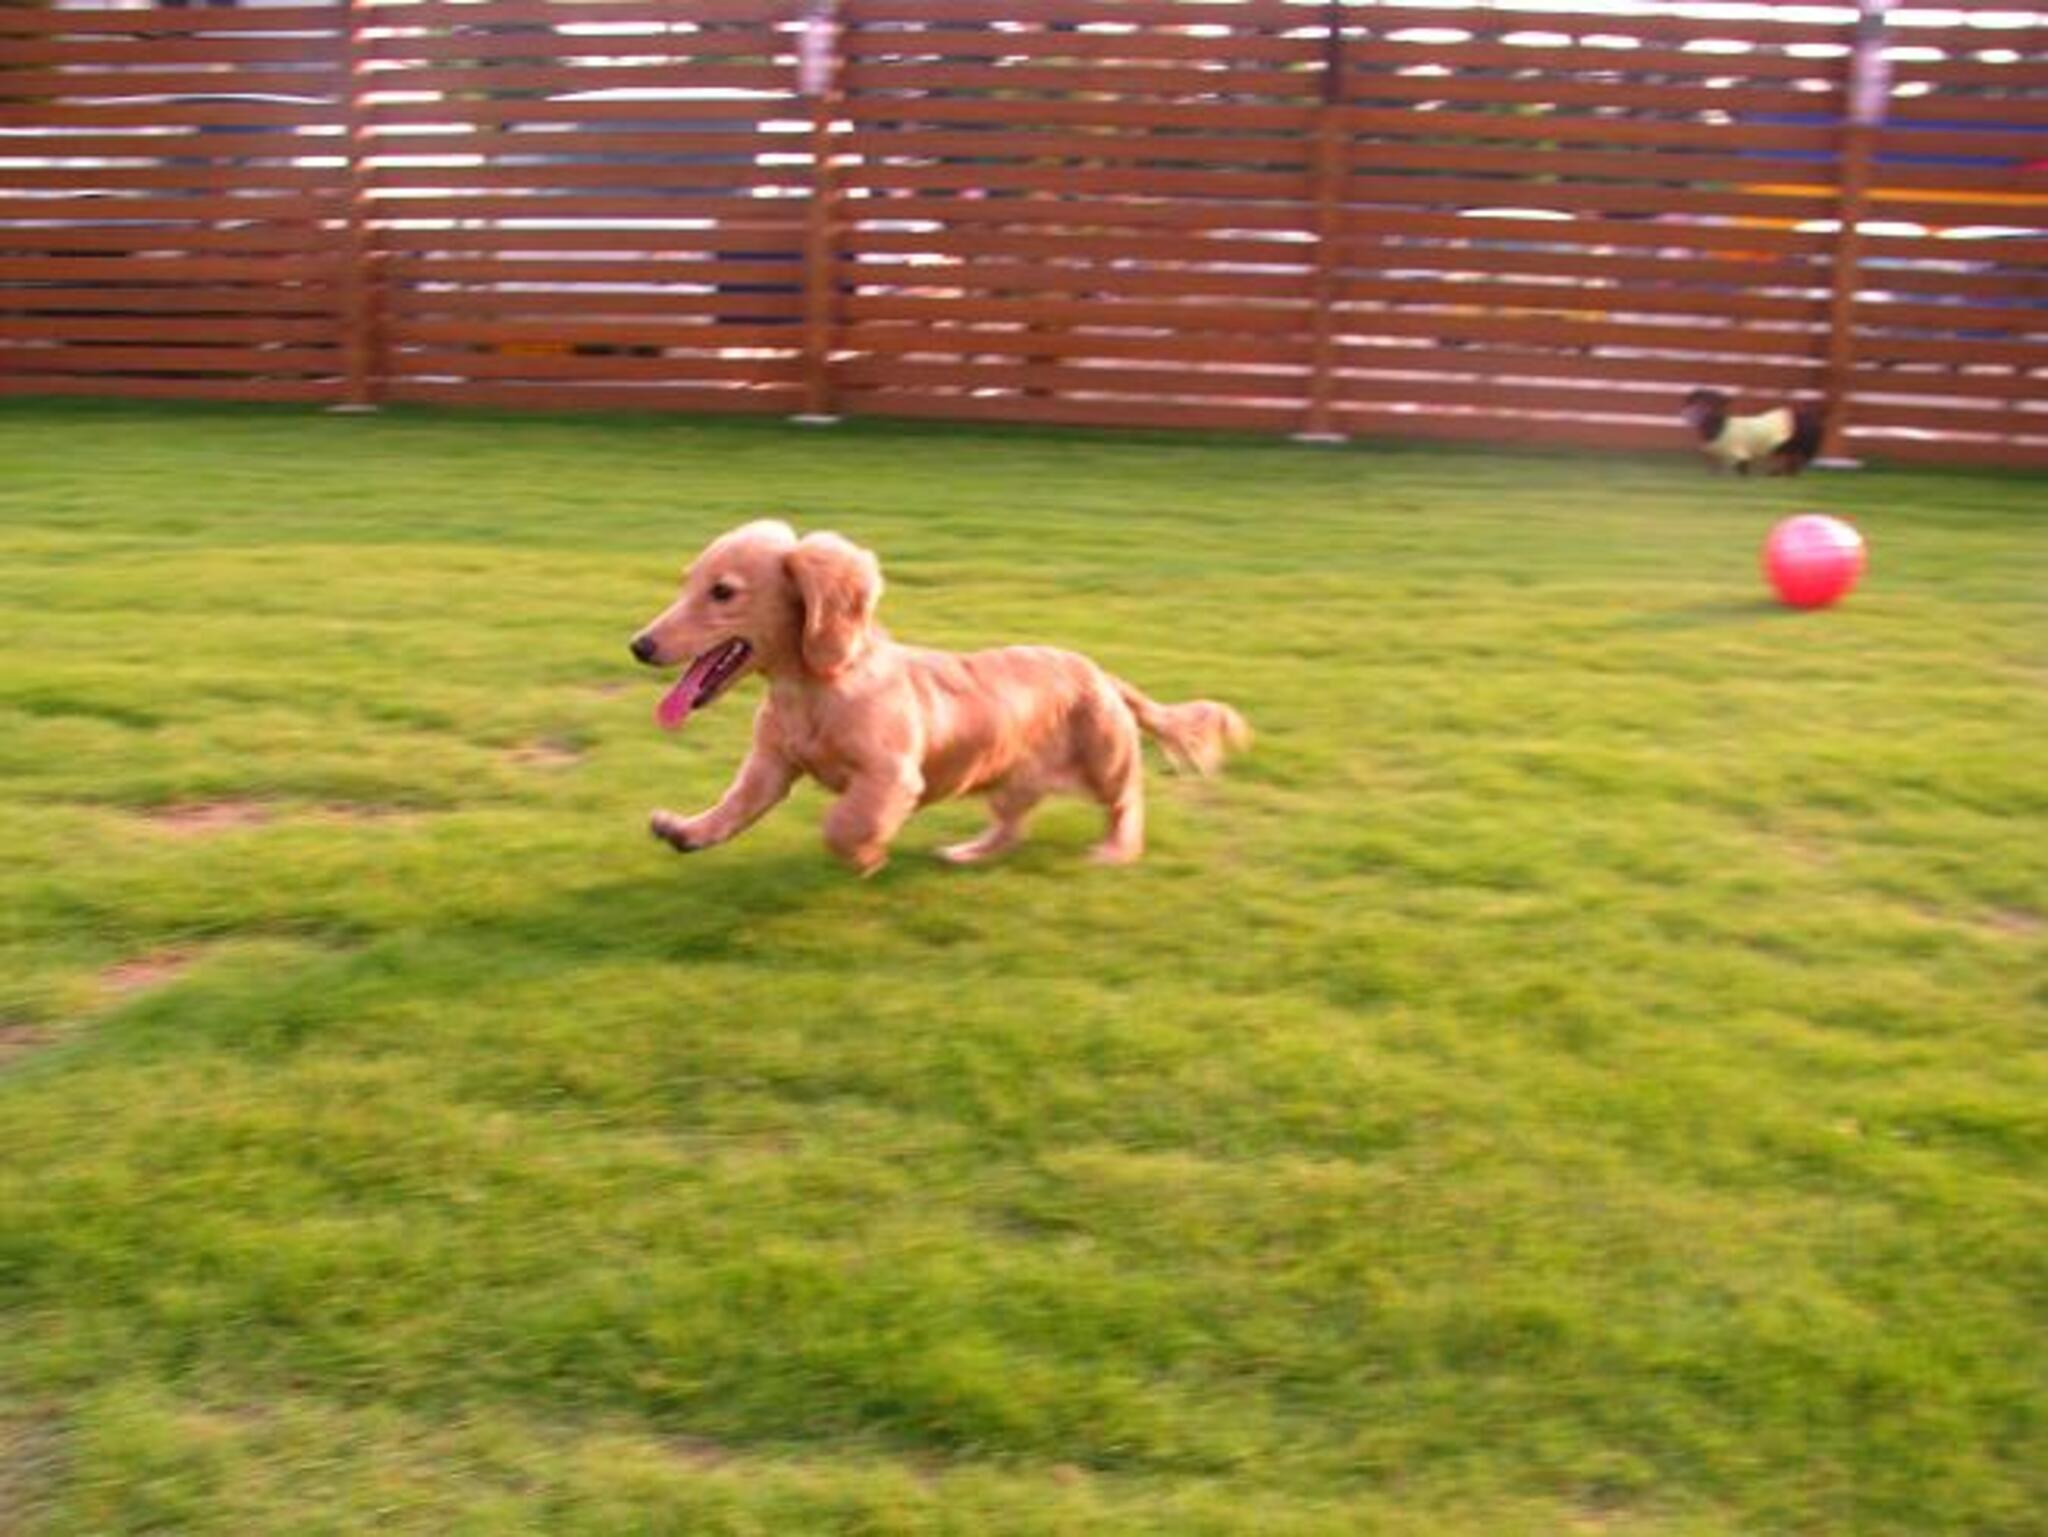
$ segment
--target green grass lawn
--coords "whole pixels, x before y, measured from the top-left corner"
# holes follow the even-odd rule
[[[11,404],[0,416],[0,1530],[249,1533],[2039,1533],[2048,1517],[2048,482],[1900,471],[1738,483],[1674,462],[1025,433]],[[1152,779],[1152,854],[1134,870],[1088,867],[1094,808],[1054,807],[1013,859],[959,872],[929,854],[980,823],[971,804],[919,816],[878,879],[854,881],[819,846],[815,789],[730,846],[684,861],[645,836],[648,809],[707,805],[743,750],[752,699],[734,698],[667,738],[624,644],[710,534],[764,512],[841,530],[882,552],[897,634],[952,647],[1031,639],[1080,647],[1164,700],[1211,694],[1242,706],[1261,737],[1221,782]],[[1836,612],[1795,616],[1764,603],[1754,553],[1775,518],[1809,508],[1854,516],[1874,549],[1866,587]]]

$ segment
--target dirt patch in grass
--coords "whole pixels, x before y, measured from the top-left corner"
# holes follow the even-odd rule
[[[212,801],[178,804],[156,808],[144,813],[145,820],[157,830],[176,837],[204,837],[242,828],[262,825],[273,819],[273,808],[257,801],[242,799],[224,799]]]
[[[40,1047],[50,1044],[53,1038],[49,1030],[23,1022],[0,1021],[0,1069],[4,1069],[15,1061]]]
[[[309,815],[318,820],[368,824],[403,824],[420,820],[425,814],[420,808],[391,804],[332,802],[315,807]]]
[[[573,766],[582,761],[583,754],[575,745],[558,738],[541,738],[512,749],[507,755],[508,761],[522,766],[545,769],[555,769]]]
[[[192,966],[198,958],[188,951],[162,950],[124,960],[104,969],[97,978],[104,991],[120,996],[127,996],[168,984]]]
[[[634,685],[624,680],[612,680],[587,684],[586,691],[604,697],[616,697],[628,691]]]
[[[0,1532],[25,1532],[58,1482],[64,1459],[63,1424],[55,1413],[28,1413],[0,1416]]]
[[[666,1438],[665,1445],[668,1452],[678,1461],[694,1469],[709,1470],[726,1466],[734,1460],[734,1453],[728,1448],[708,1438],[688,1435],[674,1435]]]
[[[1987,927],[1997,934],[2014,939],[2030,939],[2039,937],[2048,930],[2048,919],[2039,913],[2019,908],[1999,908],[1992,911],[1984,920]]]

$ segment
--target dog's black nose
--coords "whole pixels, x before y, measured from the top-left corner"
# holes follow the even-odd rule
[[[634,638],[630,645],[631,654],[641,663],[653,663],[658,646],[651,636],[643,635]]]

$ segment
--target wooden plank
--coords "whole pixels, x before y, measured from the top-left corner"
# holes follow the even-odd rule
[[[422,168],[381,165],[371,166],[366,176],[373,196],[405,189],[430,190],[444,195],[466,191],[535,194],[541,199],[529,209],[530,216],[542,216],[550,189],[618,187],[641,193],[670,188],[685,192],[716,188],[745,189],[774,182],[794,186],[808,175],[804,168],[778,168],[770,173],[752,164],[660,164],[640,162],[605,165],[553,164],[516,167],[476,166]]]
[[[1687,249],[1702,253],[1725,252],[1745,258],[1826,253],[1833,248],[1828,234],[1802,232],[1776,225],[1691,222],[1661,217],[1647,221],[1575,216],[1569,220],[1480,217],[1420,209],[1347,211],[1342,220],[1344,238],[1373,239],[1409,234],[1417,238],[1453,238],[1483,244],[1553,247]]]
[[[1252,202],[1159,202],[1097,197],[1012,197],[982,200],[959,198],[906,196],[893,198],[849,200],[846,216],[857,224],[875,222],[894,225],[917,221],[970,226],[1006,225],[1104,230],[1213,229],[1235,233],[1264,229],[1296,232],[1306,237],[1313,221],[1313,207],[1304,200],[1293,206],[1267,206]]]
[[[1732,155],[1643,147],[1622,151],[1583,150],[1546,147],[1533,154],[1528,144],[1420,143],[1379,141],[1354,141],[1349,154],[1350,165],[1360,172],[1429,171],[1461,175],[1488,173],[1512,175],[1519,180],[1547,183],[1557,178],[1602,178],[1612,183],[1655,183],[1660,190],[1674,183],[1786,184],[1803,182],[1817,188],[1816,197],[1832,185],[1833,167],[1829,164],[1768,160],[1756,155]]]
[[[566,67],[589,68],[604,60],[629,59],[642,68],[661,60],[693,69],[697,60],[708,57],[762,58],[788,54],[792,46],[788,37],[766,27],[746,30],[724,29],[684,32],[669,30],[613,35],[551,30],[462,31],[448,36],[408,28],[366,36],[365,59],[377,66],[398,65],[451,63],[494,71],[503,64],[560,63]]]
[[[1445,311],[1421,314],[1382,309],[1348,314],[1339,328],[1349,355],[1352,350],[1369,359],[1373,349],[1369,344],[1352,346],[1352,338],[1389,337],[1429,340],[1447,345],[1459,342],[1515,342],[1562,346],[1650,349],[1706,355],[1817,354],[1822,342],[1818,332],[1779,333],[1750,324],[1724,326],[1655,324],[1616,318],[1592,320],[1561,316],[1501,315],[1475,307],[1464,313]]]
[[[2039,130],[2048,127],[2048,98],[2003,96],[1974,99],[1950,93],[1894,99],[1889,109],[1894,125],[1926,123],[1950,129],[1967,121],[2011,129]]]
[[[608,322],[581,317],[555,319],[481,318],[426,320],[393,315],[388,324],[388,339],[393,346],[441,345],[514,347],[533,344],[567,346],[654,346],[675,350],[713,351],[734,348],[795,350],[801,338],[795,328],[758,325],[643,321]],[[746,296],[734,296],[734,312],[746,314]]]
[[[595,117],[574,125],[483,127],[462,133],[379,128],[367,137],[366,152],[388,159],[405,155],[445,159],[450,156],[517,157],[543,171],[563,163],[617,156],[743,160],[765,154],[784,156],[804,153],[808,140],[793,134],[763,132],[760,122],[749,120],[741,126],[707,129],[698,121],[670,126],[607,122]]]
[[[1061,32],[948,32],[912,34],[894,31],[868,31],[856,28],[843,39],[848,58],[859,59],[908,55],[953,59],[1098,60],[1194,60],[1225,65],[1250,64],[1314,65],[1321,59],[1320,38],[1239,33],[1225,36],[1200,36],[1168,30],[1141,30],[1113,33]]]
[[[851,389],[983,390],[1137,394],[1279,400],[1300,403],[1306,399],[1310,370],[1305,363],[1277,369],[1227,371],[1191,364],[1176,367],[1136,364],[1114,366],[1007,362],[995,363],[928,362],[878,355],[852,359],[843,365],[843,385]]]
[[[1288,30],[1305,24],[1303,9],[1284,0],[1234,0],[1227,8],[1220,6],[1192,13],[1184,0],[859,0],[859,24],[923,24],[936,27],[961,27],[977,23],[987,26],[1012,23],[1073,26],[1104,23],[1145,26],[1185,26],[1199,24],[1242,30]]]
[[[640,234],[672,241],[680,231],[671,226],[688,224],[763,232],[802,228],[800,200],[793,198],[753,198],[730,191],[697,196],[685,191],[639,196],[624,192],[584,191],[533,197],[518,187],[372,197],[374,220],[395,232],[441,220],[462,226],[447,233],[472,234],[480,221],[518,221],[529,242],[600,236],[603,247],[631,246]]]
[[[681,384],[629,384],[613,385],[561,382],[517,384],[471,380],[447,381],[393,376],[385,397],[396,403],[429,404],[476,408],[554,411],[645,411],[766,414],[787,414],[796,408],[802,396],[795,384],[755,388]]]
[[[102,189],[189,189],[211,193],[243,188],[257,192],[285,192],[308,193],[337,186],[338,170],[273,166],[242,167],[220,162],[203,162],[178,166],[144,167],[69,166],[58,168],[8,168],[4,173],[9,190],[43,189],[79,193]]]
[[[1853,434],[1848,445],[1851,452],[1878,463],[1926,464],[2048,471],[2048,444],[1953,438],[1920,439],[1876,434]]]
[[[170,39],[197,34],[287,32],[314,38],[335,33],[339,17],[335,4],[304,6],[267,6],[235,10],[231,17],[216,9],[190,10],[149,7],[108,10],[42,9],[12,6],[0,9],[0,36],[78,35],[109,34],[145,39]]]
[[[797,290],[802,279],[795,252],[782,261],[736,261],[668,252],[649,256],[660,264],[657,270],[644,270],[640,262],[489,257],[467,259],[420,252],[392,253],[385,257],[387,276],[398,294],[412,291],[408,284],[483,285],[486,292],[500,285],[541,295],[571,297],[579,284],[594,290],[599,284],[614,291],[588,293],[592,299],[631,305],[685,292],[685,286],[740,285]]]
[[[1159,129],[1182,128],[1213,132],[1232,130],[1251,132],[1305,132],[1311,121],[1311,106],[1226,103],[1139,103],[1086,100],[1082,101],[856,98],[847,101],[845,115],[853,123],[993,124],[1007,128],[1025,124]]]
[[[145,314],[42,316],[0,314],[0,341],[35,341],[224,344],[234,342],[257,345],[280,342],[327,344],[337,341],[340,328],[333,317],[293,318],[269,314],[247,317],[198,317]]]
[[[211,284],[245,282],[284,284],[325,284],[335,277],[330,257],[152,257],[123,260],[52,257],[0,258],[0,282],[47,282],[72,285],[90,283],[135,284],[173,282]]]
[[[174,162],[179,164],[275,161],[334,155],[340,146],[334,139],[301,134],[294,129],[227,131],[190,128],[171,132],[8,134],[0,137],[0,157],[55,161],[108,158]],[[13,183],[12,171],[0,169],[8,185]]]
[[[1122,195],[1307,203],[1308,182],[1305,173],[1179,171],[1154,168],[1109,168],[996,165],[912,165],[871,163],[861,168],[860,181],[864,187],[912,192],[952,191],[1036,193],[1050,195]]]
[[[340,354],[337,348],[293,347],[250,347],[96,346],[79,345],[26,348],[12,354],[13,366],[22,372],[35,374],[174,373],[276,375],[283,374],[332,374],[338,370]]]
[[[841,281],[860,288],[995,293],[1011,297],[1034,296],[1176,297],[1209,296],[1224,298],[1311,301],[1316,295],[1315,277],[1309,269],[1271,274],[1189,271],[1125,270],[1110,266],[1083,267],[979,260],[961,265],[937,266],[860,261],[842,270]]]
[[[1123,97],[1186,96],[1213,98],[1226,91],[1234,102],[1256,97],[1315,99],[1314,81],[1295,69],[1232,63],[1226,75],[1213,66],[1191,61],[1113,64],[1030,64],[953,62],[875,57],[851,61],[847,67],[847,89],[855,95],[880,92],[963,92],[1040,93],[1077,96],[1106,95]]]
[[[136,67],[213,69],[234,64],[302,64],[341,54],[341,33],[330,31],[311,35],[250,38],[218,35],[199,38],[102,36],[80,39],[8,41],[5,48],[8,64],[26,67],[131,68]]]
[[[390,135],[395,142],[404,142],[402,131],[408,127],[457,124],[478,128],[506,124],[521,128],[549,125],[714,125],[733,132],[731,125],[791,121],[801,106],[793,92],[756,97],[699,99],[542,99],[530,95],[488,100],[471,91],[451,101],[426,102],[368,99],[362,104],[366,122],[376,127],[378,138]]]
[[[480,350],[476,348],[420,348],[408,338],[393,334],[394,349],[385,365],[392,377],[438,375],[477,380],[575,381],[592,384],[688,383],[724,383],[747,387],[793,383],[801,374],[796,354],[773,358],[726,359],[700,354],[666,354],[654,356],[579,353],[562,346],[559,350]]]
[[[1454,379],[1429,374],[1400,379],[1383,375],[1363,376],[1347,372],[1338,376],[1339,401],[1345,404],[1411,402],[1427,405],[1471,407],[1492,411],[1528,411],[1572,414],[1633,415],[1663,419],[1675,447],[1683,443],[1688,431],[1677,416],[1680,398],[1667,390],[1633,388],[1598,382],[1579,384],[1519,382],[1480,378]]]
[[[1671,429],[1647,423],[1473,411],[1465,415],[1451,411],[1393,407],[1380,403],[1349,403],[1338,414],[1347,431],[1360,438],[1399,441],[1443,441],[1518,448],[1581,448],[1608,454],[1619,452],[1680,452]]]
[[[456,67],[423,67],[389,71],[364,77],[367,90],[426,91],[503,96],[509,93],[563,95],[599,90],[647,89],[668,90],[679,89],[788,92],[792,73],[786,66],[771,64],[696,64],[687,65],[607,66],[596,65],[508,66],[467,69]],[[747,116],[761,110],[759,101],[744,101],[733,116]]]
[[[1214,333],[1291,334],[1305,330],[1308,321],[1307,306],[1221,306],[1199,301],[1184,303],[1148,302],[923,298],[899,295],[879,296],[862,293],[846,300],[848,321],[910,321],[1031,326],[1150,327],[1171,329],[1180,334]]]
[[[1634,352],[1620,356],[1618,349],[1558,349],[1533,343],[1522,346],[1471,344],[1443,347],[1433,339],[1418,338],[1403,346],[1352,347],[1342,366],[1349,377],[1410,374],[1455,376],[1596,387],[1616,383],[1657,386],[1674,416],[1685,393],[1703,383],[1769,400],[1814,391],[1821,382],[1823,365],[1817,356],[1757,355],[1735,360],[1717,359],[1708,368],[1695,354],[1661,357]]]
[[[1400,4],[1381,1],[1371,8],[1372,25],[1383,32],[1408,27],[1456,27],[1474,30],[1522,31],[1539,30],[1627,37],[1642,42],[1680,43],[1710,40],[1745,41],[1767,47],[1844,43],[1844,28],[1837,23],[1796,20],[1772,10],[1743,17],[1725,16],[1698,18],[1667,14],[1650,15],[1613,12],[1464,11],[1450,16],[1437,4]],[[1627,60],[1628,53],[1617,49],[1617,60]]]
[[[1282,431],[1291,425],[1296,413],[1293,407],[1228,406],[1214,403],[1158,402],[1125,399],[1087,400],[1019,396],[983,397],[956,394],[930,395],[909,391],[849,390],[848,395],[860,405],[862,415],[871,416],[1094,427],[1135,427],[1201,430]]]
[[[1456,70],[1523,71],[1539,68],[1551,75],[1608,77],[1665,79],[1688,76],[1741,77],[1746,81],[1823,80],[1839,86],[1846,62],[1841,57],[1811,58],[1756,51],[1735,55],[1653,46],[1625,50],[1565,43],[1538,48],[1481,40],[1451,43],[1396,36],[1353,41],[1346,56],[1355,74],[1428,65]],[[1546,28],[1552,17],[1524,15],[1525,25]]]
[[[75,287],[29,287],[0,289],[0,313],[33,314],[75,312],[100,313],[210,313],[228,316],[255,315],[332,315],[337,290],[331,285],[308,285],[291,289],[266,286],[196,288],[154,287],[114,288],[101,284]]]
[[[46,73],[30,71],[8,74],[6,95],[17,100],[30,98],[105,97],[130,98],[218,91],[248,94],[324,97],[334,92],[336,82],[332,69],[322,65],[300,70],[242,70],[213,74],[184,70],[132,69],[80,69]]]
[[[1058,133],[1036,130],[959,132],[940,129],[868,129],[841,135],[836,141],[838,151],[867,157],[967,158],[981,163],[995,158],[1080,160],[1099,165],[1165,164],[1250,167],[1305,176],[1315,161],[1314,146],[1290,135],[1226,135],[1175,133],[1137,136],[1127,131],[1088,133]]]
[[[802,251],[801,225],[780,224],[752,226],[729,224],[716,227],[673,231],[643,228],[605,229],[417,229],[393,226],[379,232],[380,247],[396,255],[443,253],[471,255],[491,252],[504,253],[508,275],[515,275],[517,253],[611,253],[616,259],[610,263],[624,276],[641,264],[670,261],[679,255],[724,251],[755,254],[786,249],[794,253]]]
[[[84,261],[150,261],[199,253],[237,253],[283,257],[304,254],[333,252],[330,232],[318,225],[287,223],[218,228],[141,222],[130,224],[95,224],[80,226],[0,226],[0,251],[69,257]]]
[[[0,372],[0,396],[23,397],[36,396],[240,401],[319,405],[339,398],[338,385],[332,380],[214,377],[142,378],[113,375],[77,375]]]
[[[1745,85],[1722,88],[1541,79],[1368,75],[1347,82],[1347,101],[1361,105],[1376,102],[1446,102],[1524,107],[1572,106],[1635,113],[1695,114],[1720,112],[1771,113],[1805,116],[1832,110],[1831,96]]]
[[[1015,328],[998,331],[894,322],[854,322],[847,327],[846,344],[848,350],[895,356],[1077,358],[1135,361],[1301,365],[1307,356],[1303,340],[1295,336],[1151,334],[1139,335]]]
[[[791,20],[796,9],[790,0],[688,0],[687,11],[680,14],[673,0],[660,0],[656,3],[577,3],[573,12],[567,11],[561,0],[489,0],[488,4],[474,4],[467,0],[427,0],[371,10],[373,31],[379,23],[392,28],[473,31],[551,27],[568,20],[580,25],[616,25],[637,24],[671,27],[684,20],[695,25],[768,28]],[[601,34],[592,41],[608,41]]]
[[[1529,283],[1493,278],[1464,282],[1345,277],[1336,286],[1335,301],[1343,306],[1365,302],[1406,307],[1456,305],[1520,311],[1542,310],[1571,314],[1686,316],[1732,320],[1781,320],[1816,326],[1827,323],[1830,312],[1827,297],[1783,298],[1743,293],[1695,294],[1641,286],[1598,286],[1581,282]]]
[[[60,215],[71,227],[119,226],[122,221],[149,221],[160,224],[200,221],[215,221],[306,226],[310,232],[322,222],[336,218],[340,210],[339,188],[324,188],[310,192],[248,193],[215,196],[187,193],[86,198],[10,197],[0,192],[0,220],[48,221]]]
[[[428,291],[390,283],[384,296],[388,315],[398,319],[459,316],[493,316],[509,318],[531,315],[592,318],[608,317],[621,321],[660,323],[692,317],[734,315],[799,318],[804,314],[804,298],[794,283],[783,293],[742,293],[720,292],[635,294],[588,293],[558,288],[545,289]]]
[[[1089,229],[1069,232],[1026,232],[1010,229],[967,229],[948,227],[911,233],[865,228],[850,230],[844,238],[845,249],[856,255],[932,255],[963,260],[973,258],[1088,262],[1093,265],[1132,262],[1209,266],[1220,264],[1251,265],[1263,271],[1298,268],[1306,272],[1313,263],[1312,249],[1304,242],[1198,234],[1127,235]]]
[[[1859,399],[1855,420],[1858,429],[1903,428],[1934,432],[1982,433],[2008,437],[2032,436],[2048,443],[2048,410],[2027,408],[2017,400],[1995,405],[1988,401],[1967,402],[1931,400],[1906,401]]]
[[[1676,122],[1637,117],[1610,118],[1570,113],[1515,115],[1441,109],[1419,114],[1408,108],[1395,109],[1347,106],[1340,108],[1348,132],[1402,140],[1452,138],[1500,143],[1533,143],[1546,154],[1553,145],[1619,145],[1643,149],[1685,149],[1727,154],[1748,150],[1784,155],[1833,157],[1838,136],[1833,128],[1789,124],[1749,125],[1733,122]]]
[[[1418,204],[1437,209],[1457,203],[1477,207],[1511,205],[1596,213],[1668,217],[1675,215],[1764,218],[1787,221],[1805,221],[1832,217],[1836,203],[1831,195],[1784,196],[1572,181],[1550,181],[1538,175],[1523,178],[1490,180],[1433,174],[1425,178],[1352,173],[1345,179],[1345,195],[1350,201],[1400,205]]]
[[[1342,245],[1344,267],[1376,273],[1424,274],[1433,280],[1482,274],[1504,278],[1548,277],[1629,288],[1643,285],[1721,295],[1767,290],[1783,295],[1788,291],[1824,291],[1829,276],[1826,267],[1809,260],[1772,258],[1737,262],[1709,255],[1621,255],[1599,247],[1559,251],[1507,249],[1461,242],[1418,245],[1390,237],[1375,240],[1349,239]],[[1478,221],[1466,221],[1468,231]]]
[[[94,102],[46,101],[27,106],[0,100],[0,128],[57,132],[165,126],[209,128],[280,127],[340,127],[344,117],[344,105],[338,100],[251,101],[239,100],[186,100],[154,101],[145,99]]]
[[[2048,370],[2048,363],[2031,372],[2019,367],[1985,371],[1967,371],[1941,365],[1897,365],[1858,363],[1852,378],[1859,402],[1906,399],[1914,402],[1942,397],[1993,400],[2008,404],[2040,397],[2044,391],[2041,373]]]

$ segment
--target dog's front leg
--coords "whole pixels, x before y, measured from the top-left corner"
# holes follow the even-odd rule
[[[924,787],[916,769],[890,770],[857,776],[826,815],[823,837],[831,851],[863,876],[872,874],[886,862],[888,844],[917,806]]]
[[[691,818],[663,810],[654,811],[650,820],[650,831],[680,852],[695,852],[730,840],[787,797],[797,777],[794,769],[780,753],[755,747],[749,754],[725,794],[714,807]]]

